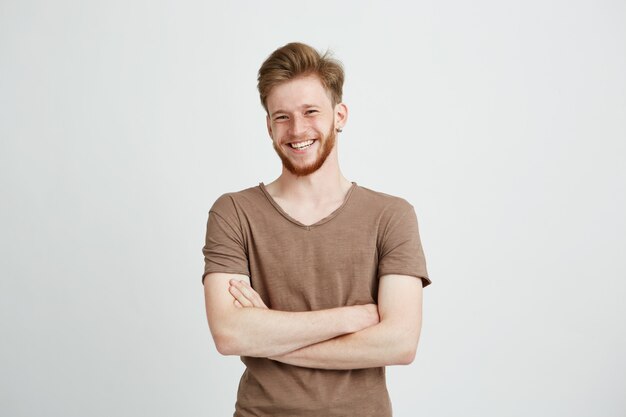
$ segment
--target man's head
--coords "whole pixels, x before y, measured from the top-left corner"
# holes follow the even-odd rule
[[[298,177],[311,174],[322,167],[335,148],[336,131],[340,131],[347,119],[347,107],[341,102],[344,74],[340,63],[329,58],[327,54],[321,55],[314,49],[304,44],[290,43],[272,53],[259,69],[258,86],[262,103],[267,113],[267,126],[274,148],[287,170]]]

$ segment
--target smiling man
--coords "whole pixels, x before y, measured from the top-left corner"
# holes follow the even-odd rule
[[[290,43],[274,51],[261,66],[258,76],[258,87],[272,144],[282,163],[282,173],[275,181],[219,196],[209,211],[204,253],[205,267],[202,277],[209,327],[218,351],[225,355],[239,355],[246,368],[239,385],[234,415],[238,417],[353,416],[392,416],[385,378],[385,366],[410,364],[415,357],[422,321],[422,288],[430,284],[413,206],[402,198],[369,189],[345,179],[338,164],[337,137],[348,121],[348,107],[342,103],[343,69],[339,62],[302,43]]]

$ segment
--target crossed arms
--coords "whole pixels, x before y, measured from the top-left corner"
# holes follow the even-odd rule
[[[209,273],[204,281],[206,310],[209,327],[217,348],[221,354],[228,355],[263,357],[293,365],[324,369],[353,369],[412,363],[414,358],[421,328],[422,302],[422,280],[416,277],[401,275],[385,275],[380,278],[378,297],[378,304],[340,307],[331,309],[301,312],[287,312],[268,309],[258,295],[249,285],[249,278],[245,275],[221,273]]]

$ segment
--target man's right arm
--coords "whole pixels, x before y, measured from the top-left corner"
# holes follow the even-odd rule
[[[259,357],[277,356],[345,334],[352,333],[377,324],[379,320],[377,307],[373,304],[342,307],[316,311],[288,312],[259,308],[240,308],[235,305],[234,298],[229,291],[229,280],[234,279],[242,280],[249,283],[249,279],[246,275],[225,273],[208,273],[204,280],[206,312],[210,330],[217,348],[220,354]]]

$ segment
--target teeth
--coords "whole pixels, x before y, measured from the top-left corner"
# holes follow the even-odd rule
[[[313,140],[308,140],[308,141],[293,143],[288,144],[293,148],[296,149],[303,149],[308,147],[315,141]]]

